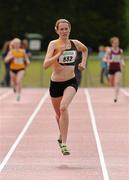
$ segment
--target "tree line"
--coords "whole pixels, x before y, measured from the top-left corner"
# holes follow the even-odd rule
[[[54,31],[54,26],[57,19],[62,18],[66,18],[71,22],[72,26],[71,38],[77,39],[85,43],[88,47],[97,48],[101,44],[105,45],[109,44],[109,38],[113,36],[117,36],[120,38],[122,47],[125,48],[128,46],[129,32],[128,34],[129,26],[129,5],[128,0],[80,0],[82,1],[76,0],[67,0],[63,1],[57,0],[52,1],[50,0],[15,0],[12,1],[8,0],[1,0],[0,7],[0,46],[7,40],[16,37],[24,38],[26,33],[40,33],[43,37],[43,49],[47,49],[46,48],[50,40],[54,39],[57,37]]]

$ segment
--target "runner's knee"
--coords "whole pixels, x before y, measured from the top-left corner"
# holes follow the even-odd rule
[[[56,114],[56,119],[59,120],[60,116],[59,114]]]
[[[116,84],[116,86],[120,86],[120,82],[118,81],[114,84]]]
[[[60,107],[60,112],[63,112],[67,110],[67,106],[65,104],[61,104]]]

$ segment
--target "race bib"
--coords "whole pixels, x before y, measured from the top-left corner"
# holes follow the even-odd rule
[[[121,60],[121,55],[112,55],[112,61],[115,62],[120,62]]]
[[[24,63],[23,58],[15,58],[14,61],[15,64],[23,64]]]
[[[68,65],[76,63],[75,62],[76,57],[77,53],[75,50],[71,50],[69,51],[64,51],[63,53],[59,58],[59,63],[61,64],[65,64],[63,65],[67,64]]]

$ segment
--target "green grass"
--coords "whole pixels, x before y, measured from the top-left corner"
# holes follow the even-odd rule
[[[51,68],[47,69],[49,70],[44,70],[42,67],[42,63],[44,63],[40,60],[33,60],[30,65],[26,72],[25,77],[23,82],[23,86],[26,87],[48,87],[49,85],[51,73]],[[100,66],[99,61],[95,59],[92,56],[92,60],[89,56],[88,63],[88,65],[86,70],[82,73],[82,78],[81,87],[105,87],[109,86],[106,80],[105,78],[105,84],[103,85],[100,84]],[[126,60],[126,65],[124,68],[122,81],[122,85],[125,86],[129,86],[129,60]],[[1,63],[0,74],[0,81],[4,75],[4,67],[3,63]]]
[[[28,87],[28,86],[31,87],[48,87],[49,83],[49,81],[51,73],[51,69],[46,70],[46,71],[43,69],[42,64],[44,62],[37,60],[39,61],[32,61],[28,69],[27,69],[23,83],[23,86]]]

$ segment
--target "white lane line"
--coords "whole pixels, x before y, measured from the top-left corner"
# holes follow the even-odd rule
[[[4,167],[7,163],[10,158],[18,145],[27,131],[29,127],[32,123],[37,114],[44,103],[46,99],[48,96],[48,90],[43,97],[41,99],[38,105],[28,120],[23,129],[19,135],[16,140],[13,144],[8,152],[4,158],[1,164],[0,165],[0,172],[2,171]]]
[[[96,142],[98,152],[101,166],[103,175],[103,179],[105,180],[109,180],[109,176],[105,161],[103,152],[100,140],[99,135],[97,128],[96,121],[92,105],[91,100],[90,94],[89,94],[88,90],[85,89],[84,91],[85,93],[85,97],[86,95],[88,105],[89,111],[91,117],[91,121],[94,134]]]
[[[127,90],[121,89],[121,91],[125,96],[129,97],[129,92],[125,91]]]
[[[0,96],[0,100],[4,99],[5,98],[9,95],[12,94],[12,90],[10,90],[5,93],[1,95]]]

